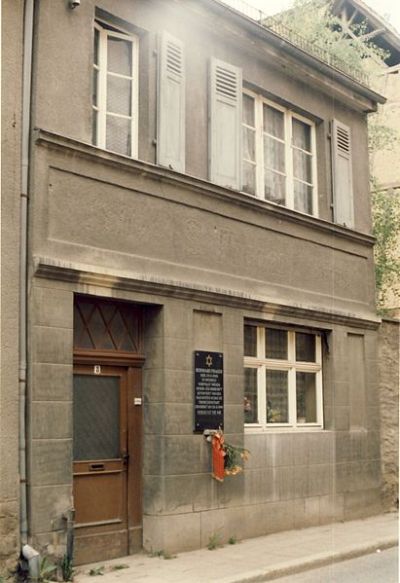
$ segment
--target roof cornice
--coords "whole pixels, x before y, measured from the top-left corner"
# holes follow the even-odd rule
[[[271,45],[319,72],[355,93],[371,102],[371,107],[368,111],[376,111],[376,103],[383,104],[386,102],[386,98],[355,79],[348,74],[342,71],[303,49],[294,43],[276,33],[271,29],[266,27],[224,3],[222,0],[201,0],[202,3],[206,4],[215,11],[228,16],[237,24]]]

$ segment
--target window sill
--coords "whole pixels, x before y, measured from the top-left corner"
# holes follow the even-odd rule
[[[290,426],[277,425],[273,427],[260,427],[245,425],[244,430],[245,435],[257,435],[261,434],[282,433],[305,433],[324,432],[326,431],[322,425],[316,425],[294,426]]]

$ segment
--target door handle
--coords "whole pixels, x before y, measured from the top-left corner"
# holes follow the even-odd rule
[[[123,453],[121,457],[122,457],[123,464],[126,465],[127,465],[129,458],[129,454],[127,453]]]

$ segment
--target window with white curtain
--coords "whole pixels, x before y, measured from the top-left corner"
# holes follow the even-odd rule
[[[322,377],[322,350],[320,333],[305,331],[276,328],[270,325],[261,326],[246,324],[244,328],[244,420],[247,427],[261,430],[275,428],[299,429],[304,428],[323,428]]]
[[[243,192],[301,212],[313,215],[318,215],[317,202],[315,127],[313,122],[296,113],[270,101],[262,96],[247,90],[243,92],[242,117],[243,147]]]
[[[96,21],[94,31],[93,91],[92,109],[93,113],[93,143],[99,147],[131,157],[137,157],[138,131],[138,38],[132,34],[120,31],[105,23]]]

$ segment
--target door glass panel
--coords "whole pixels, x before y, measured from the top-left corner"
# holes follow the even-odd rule
[[[73,399],[74,433],[73,453],[75,461],[86,460],[115,459],[120,457],[120,377],[79,375],[74,375]]]

